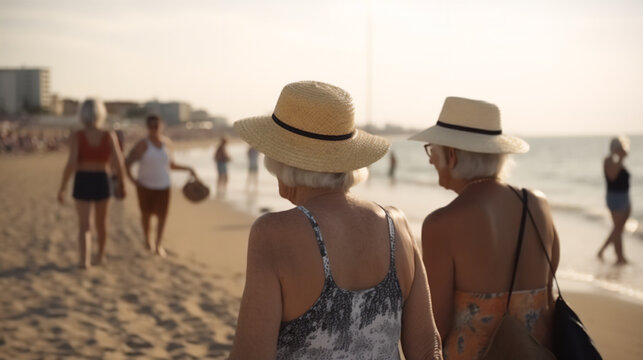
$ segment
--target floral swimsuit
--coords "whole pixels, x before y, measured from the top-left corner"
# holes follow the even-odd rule
[[[482,357],[493,334],[500,322],[505,312],[508,293],[474,293],[455,291],[454,325],[444,344],[444,357],[450,359],[478,359]],[[548,311],[547,293],[546,288],[531,290],[513,291],[509,312],[523,323],[534,337],[545,346],[549,345],[547,315],[542,315]]]

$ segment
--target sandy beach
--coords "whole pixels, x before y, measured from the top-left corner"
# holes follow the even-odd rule
[[[107,247],[107,264],[84,271],[77,269],[77,236],[75,211],[71,197],[64,206],[57,203],[55,197],[65,159],[64,153],[0,157],[0,329],[0,359],[72,358],[119,359],[127,358],[168,359],[226,358],[232,343],[244,278],[247,236],[254,217],[234,209],[223,202],[209,200],[196,205],[186,202],[179,190],[173,190],[165,239],[169,255],[167,260],[152,256],[144,250],[133,188],[128,188],[128,197],[123,201],[113,201],[110,217],[110,237]],[[643,359],[643,305],[605,291],[586,286],[575,286],[568,281],[562,284],[568,301],[581,317],[605,359]]]
[[[170,359],[226,358],[232,344],[245,267],[245,242],[252,219],[213,201],[197,205],[188,204],[177,190],[172,195],[172,204],[166,237],[169,256],[163,260],[144,251],[133,187],[126,200],[114,202],[110,215],[111,233],[107,248],[107,264],[84,271],[77,269],[77,240],[76,219],[72,198],[63,206],[54,201],[66,155],[58,153],[12,157],[0,157],[0,204],[2,211],[0,218],[0,349],[1,359],[71,358],[118,359],[131,358]],[[180,255],[175,249],[187,250],[197,248],[208,252],[207,262]]]

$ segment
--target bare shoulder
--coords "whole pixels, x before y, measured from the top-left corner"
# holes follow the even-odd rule
[[[459,210],[460,206],[456,203],[453,202],[448,205],[437,209],[426,216],[423,223],[423,231],[425,227],[434,228],[440,228],[445,226],[449,226],[453,223],[458,219],[462,217],[463,213]]]
[[[256,237],[273,241],[285,238],[284,234],[291,232],[292,229],[300,227],[304,224],[303,214],[295,208],[281,212],[267,213],[256,219],[251,228],[250,235],[251,239]]]
[[[527,195],[529,198],[530,203],[534,203],[538,204],[541,208],[545,210],[549,210],[549,205],[548,200],[545,194],[545,193],[538,189],[526,189],[527,191]]]
[[[407,225],[407,220],[406,216],[403,211],[398,208],[394,206],[386,206],[385,208],[388,212],[389,215],[395,224]]]
[[[458,223],[461,222],[462,213],[457,211],[457,206],[456,208],[453,203],[438,209],[429,214],[424,220],[422,227],[422,240],[423,248],[431,247],[436,245],[450,243],[452,238],[456,239],[459,237],[453,235],[458,228]]]
[[[414,237],[411,230],[406,216],[403,211],[398,208],[394,206],[386,206],[385,208],[391,218],[395,227],[398,238],[404,245],[409,245],[412,249],[415,245]]]

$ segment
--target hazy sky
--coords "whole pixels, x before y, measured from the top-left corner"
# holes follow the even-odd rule
[[[52,1],[0,0],[0,67],[43,66],[51,69],[52,90],[60,95],[77,98],[94,95],[110,100],[182,100],[231,120],[270,113],[284,84],[299,80],[321,80],[347,89],[355,97],[357,123],[366,123],[368,1],[335,0],[313,1],[260,0],[200,1],[62,0]],[[521,134],[548,134],[643,133],[643,0],[469,0],[412,1],[408,0],[372,0],[372,111],[374,124],[394,123],[405,126],[426,127],[435,122],[445,96],[454,95],[486,100],[500,105],[505,131]]]

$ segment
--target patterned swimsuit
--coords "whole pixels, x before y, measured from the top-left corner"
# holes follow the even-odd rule
[[[388,223],[390,248],[390,262],[389,269],[384,279],[373,288],[355,291],[342,289],[335,282],[331,273],[329,260],[321,233],[316,221],[306,208],[297,207],[307,216],[313,228],[323,262],[325,280],[322,293],[309,310],[294,320],[282,323],[279,333],[277,348],[277,359],[399,359],[398,344],[401,332],[401,320],[403,299],[395,268],[395,227],[389,215],[384,209]]]
[[[489,343],[505,312],[508,293],[475,293],[456,291],[454,301],[455,305],[453,326],[444,344],[444,358],[449,360],[460,359],[475,360],[482,357]],[[513,291],[509,312],[524,324],[532,335],[542,344],[546,346],[551,345],[548,337],[550,325],[545,314],[548,310],[547,292],[545,288],[531,290]]]

